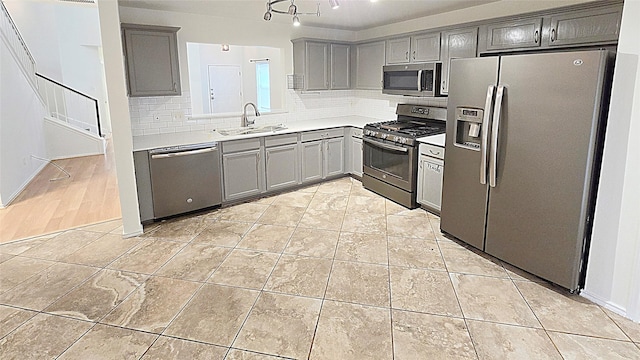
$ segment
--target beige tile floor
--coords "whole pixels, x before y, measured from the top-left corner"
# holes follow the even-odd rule
[[[0,246],[0,353],[3,360],[52,358],[69,359],[272,359],[276,358],[317,359],[640,359],[640,326],[577,296],[568,295],[525,273],[443,237],[439,230],[439,218],[420,210],[407,210],[364,189],[358,181],[345,178],[248,203],[149,226],[144,236],[122,240],[120,223],[115,221]]]

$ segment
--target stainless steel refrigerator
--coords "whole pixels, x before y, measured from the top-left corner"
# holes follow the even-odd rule
[[[441,215],[441,230],[499,259],[573,291],[582,287],[598,178],[603,135],[608,107],[612,53],[602,50],[513,55],[467,59],[456,59],[451,62],[444,178]]]

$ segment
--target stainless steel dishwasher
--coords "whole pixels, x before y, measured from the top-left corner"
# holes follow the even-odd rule
[[[220,155],[217,142],[161,148],[149,151],[149,158],[154,217],[156,219],[219,205],[222,199],[221,190]]]

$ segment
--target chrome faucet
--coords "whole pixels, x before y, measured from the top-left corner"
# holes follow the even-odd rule
[[[255,123],[255,119],[250,121],[249,121],[246,112],[247,114],[247,108],[249,105],[253,106],[255,112],[255,116],[259,116],[261,115],[256,106],[254,103],[249,102],[244,105],[243,114],[241,120],[241,125],[242,127],[246,127]]]

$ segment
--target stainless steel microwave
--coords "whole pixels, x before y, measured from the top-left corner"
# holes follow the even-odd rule
[[[393,65],[383,66],[383,88],[382,92],[385,94],[430,97],[440,96],[441,62],[431,62],[427,63],[400,65]]]

